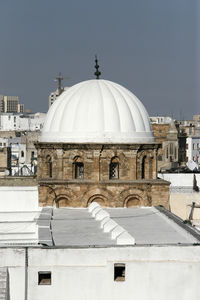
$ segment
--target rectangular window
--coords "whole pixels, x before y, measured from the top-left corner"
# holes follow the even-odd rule
[[[75,179],[83,179],[84,177],[84,164],[81,162],[76,162],[75,165]]]
[[[38,272],[38,285],[51,285],[51,272],[47,271],[40,271],[42,272]]]
[[[114,281],[125,281],[125,264],[114,264]]]

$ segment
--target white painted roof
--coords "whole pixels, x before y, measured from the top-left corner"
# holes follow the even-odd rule
[[[154,142],[154,139],[150,123],[148,114],[145,108],[138,98],[128,90],[120,85],[110,81],[104,80],[89,80],[77,84],[61,94],[50,108],[47,115],[40,140],[41,142],[88,143],[149,143]]]
[[[187,230],[187,225],[180,226],[173,215],[168,211],[169,217],[154,207],[122,208],[106,208],[102,209],[99,205],[100,210],[87,208],[43,208],[38,221],[39,233],[39,243],[51,246],[82,246],[86,247],[95,246],[138,245],[175,245],[199,243],[200,235],[197,233],[198,239]]]

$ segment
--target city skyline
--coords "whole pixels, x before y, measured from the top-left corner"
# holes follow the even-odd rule
[[[83,3],[61,0],[57,2],[51,1],[28,3],[24,0],[20,0],[15,3],[7,1],[0,4],[2,14],[0,22],[1,43],[0,56],[0,94],[19,96],[20,102],[25,103],[25,109],[29,109],[33,112],[40,111],[46,112],[48,108],[48,98],[50,93],[56,90],[58,84],[53,80],[61,71],[63,76],[70,78],[63,81],[63,86],[71,86],[83,80],[94,79],[95,54],[98,55],[101,77],[118,83],[129,89],[142,101],[150,115],[169,115],[179,119],[191,119],[193,114],[200,113],[199,97],[200,91],[198,86],[199,74],[199,60],[198,55],[199,43],[198,20],[199,6],[198,1],[189,2],[185,0],[162,1],[158,0],[144,1],[127,1],[125,5],[119,1],[113,1],[97,3],[88,0]]]

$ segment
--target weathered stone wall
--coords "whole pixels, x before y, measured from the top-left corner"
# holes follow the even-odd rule
[[[50,206],[55,205],[58,207],[64,206],[79,207],[86,207],[91,203],[95,201],[103,206],[116,207],[147,206],[162,205],[168,209],[169,207],[169,183],[162,180],[143,180],[129,181],[131,182],[117,180],[113,182],[107,181],[96,184],[92,182],[86,181],[84,182],[80,180],[76,182],[72,181],[58,181],[53,183],[51,180],[45,180],[40,182],[39,189],[39,200],[41,206]]]
[[[36,147],[38,151],[38,171],[39,197],[40,205],[44,206],[53,205],[61,206],[86,207],[93,201],[97,201],[104,206],[118,207],[143,206],[151,206],[153,203],[160,204],[168,208],[169,198],[169,184],[161,180],[157,180],[157,152],[160,144],[118,144],[112,145],[82,144],[59,144],[37,143]],[[119,174],[118,178],[110,179],[109,174],[110,164],[113,157],[119,162]],[[75,179],[75,161],[84,163],[84,172],[83,179]]]
[[[8,148],[6,147],[2,147],[4,148],[0,148],[0,176],[4,176],[5,175],[5,171],[8,167]]]
[[[36,178],[34,178],[30,176],[15,176],[5,176],[0,178],[0,186],[14,186],[12,187],[21,186],[37,186],[37,182]]]

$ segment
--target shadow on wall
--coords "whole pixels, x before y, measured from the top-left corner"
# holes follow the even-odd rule
[[[199,192],[199,188],[197,184],[196,176],[194,173],[193,182],[193,190],[197,192]]]

